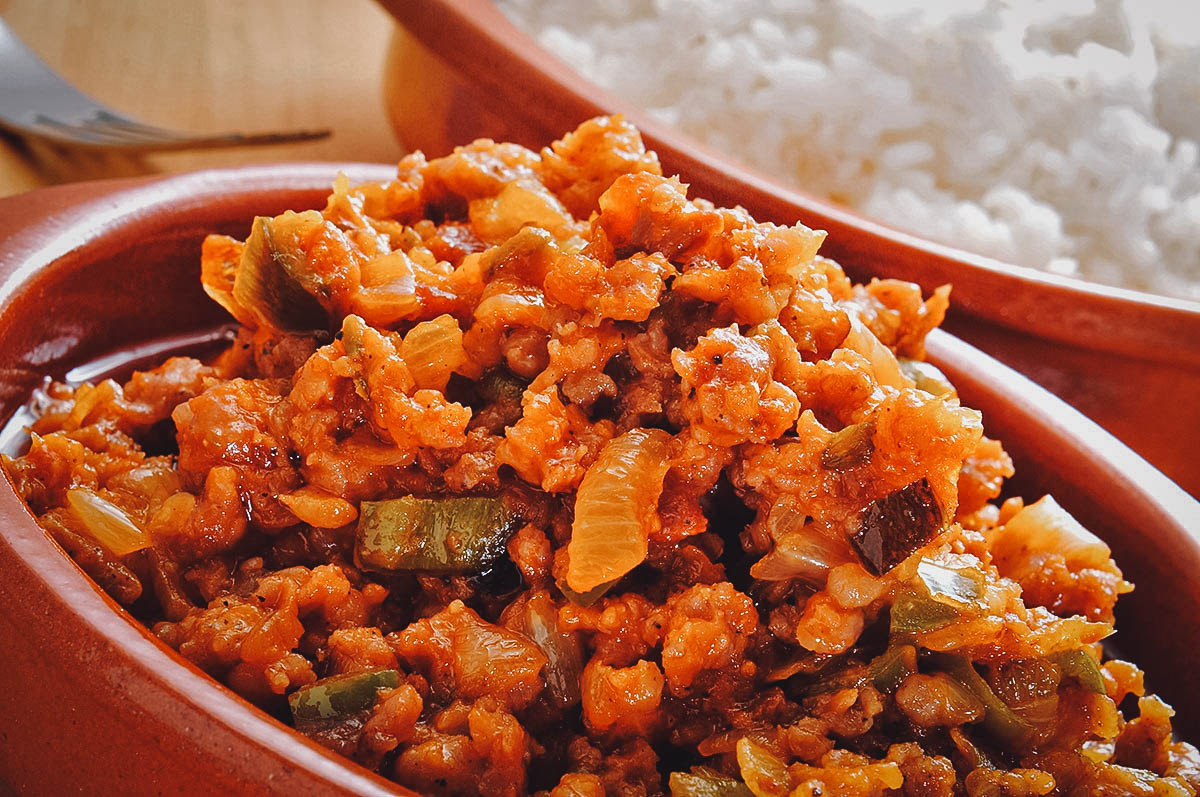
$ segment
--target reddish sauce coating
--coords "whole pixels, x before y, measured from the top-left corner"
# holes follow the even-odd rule
[[[836,263],[817,255],[823,232],[756,222],[745,211],[691,198],[621,118],[597,118],[540,152],[484,140],[432,161],[410,154],[391,183],[355,187],[339,179],[325,209],[259,220],[248,242],[212,235],[202,250],[203,285],[242,325],[234,346],[210,363],[177,357],[122,384],[52,385],[41,398],[29,453],[4,465],[44,527],[89,574],[174,649],[265,710],[287,718],[287,696],[329,677],[393,668],[400,678],[360,711],[303,722],[298,729],[343,755],[423,794],[696,795],[694,783],[741,783],[756,795],[873,795],[1196,794],[1200,755],[1171,736],[1170,708],[1145,692],[1136,666],[1099,658],[1117,597],[1130,589],[1103,545],[1051,501],[995,503],[1012,462],[936,370],[922,365],[924,336],[943,319],[949,294],[891,280],[853,286]],[[462,495],[504,497],[519,519],[492,548],[500,558],[456,571],[364,570],[355,559],[362,502]],[[142,445],[164,423],[174,428],[175,452],[150,454]],[[583,596],[568,585],[603,582]],[[113,533],[134,549],[114,553]]]

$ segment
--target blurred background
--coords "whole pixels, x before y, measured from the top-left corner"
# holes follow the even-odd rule
[[[397,161],[403,152],[386,119],[382,97],[382,66],[394,23],[380,5],[367,0],[0,0],[0,18],[58,74],[103,104],[148,123],[195,132],[212,132],[331,128],[334,135],[321,141],[269,147],[132,156],[66,153],[0,136],[0,197],[50,183],[282,160]]]

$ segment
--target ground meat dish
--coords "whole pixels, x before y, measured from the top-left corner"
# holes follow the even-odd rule
[[[889,280],[853,286],[837,264],[817,254],[823,232],[755,222],[746,212],[691,198],[621,118],[597,118],[540,152],[481,140],[436,160],[407,156],[392,183],[354,187],[340,178],[324,209],[257,219],[246,242],[211,235],[202,248],[203,286],[240,324],[234,345],[209,363],[177,356],[120,384],[51,385],[40,397],[29,452],[4,466],[44,528],[101,585],[168,645],[238,693],[327,747],[422,794],[908,795],[1196,794],[1200,755],[1171,735],[1171,708],[1145,691],[1136,666],[1100,655],[1118,596],[1131,589],[1101,543],[1052,500],[997,499],[1012,462],[938,370],[923,361],[923,337],[942,320],[950,293]]]

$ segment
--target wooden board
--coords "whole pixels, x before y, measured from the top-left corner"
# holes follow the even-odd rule
[[[0,138],[0,197],[41,185],[74,180],[289,160],[346,160],[394,162],[403,154],[384,113],[381,78],[387,44],[395,23],[372,0],[0,0],[0,16],[48,65],[81,90],[117,110],[154,124],[201,132],[268,130],[329,127],[335,132],[330,139],[310,143],[218,151],[167,153],[136,158],[66,155]]]

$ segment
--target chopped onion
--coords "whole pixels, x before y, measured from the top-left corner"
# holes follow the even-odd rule
[[[907,387],[911,383],[904,375],[896,357],[858,317],[852,310],[848,314],[852,328],[840,347],[851,349],[864,356],[870,363],[874,375],[879,384],[899,388]]]
[[[560,237],[570,232],[573,221],[559,199],[539,182],[532,180],[519,180],[507,184],[497,195],[473,200],[469,203],[468,212],[472,227],[487,241],[503,241],[516,234],[526,225],[544,229]]]
[[[671,797],[752,797],[752,792],[743,784],[735,779],[723,775],[716,771],[706,767],[693,767],[691,772],[671,772],[668,783]]]
[[[303,232],[324,223],[320,214],[314,211],[298,214],[290,211],[276,218],[256,217],[234,280],[231,295],[234,304],[246,310],[255,319],[256,325],[285,330],[305,330],[323,328],[329,323],[327,313],[310,289],[317,280],[309,266],[307,254],[298,244]]]
[[[466,362],[467,356],[463,344],[463,334],[456,319],[446,313],[432,320],[419,323],[404,336],[401,349],[401,354],[419,388],[444,391],[451,374]]]
[[[416,283],[413,264],[406,252],[397,250],[371,259],[361,266],[360,274],[361,286],[351,300],[352,309],[376,327],[389,326],[419,313],[420,303],[416,293]]]
[[[67,501],[71,510],[94,539],[115,555],[122,556],[149,547],[151,543],[148,535],[132,521],[126,513],[117,506],[87,488],[78,487],[67,490]]]
[[[597,460],[584,475],[576,497],[574,522],[568,548],[567,585],[576,592],[584,593],[624,575],[641,563],[647,555],[649,537],[659,526],[657,507],[668,465],[667,448],[671,436],[663,430],[630,429],[630,431],[608,442]]]
[[[930,363],[901,357],[898,361],[902,372],[913,381],[917,388],[934,396],[947,396],[952,398],[957,396],[956,389],[942,371]]]
[[[748,737],[744,737],[737,742],[737,759],[742,779],[755,797],[781,797],[790,793],[791,780],[786,762],[763,746],[754,742]]]
[[[827,529],[809,527],[811,520],[800,501],[789,495],[782,495],[770,508],[766,521],[767,531],[776,542],[773,550],[752,566],[750,575],[759,580],[775,581],[799,578],[815,585],[823,585],[826,575],[831,568],[850,560],[853,556],[844,537]]]
[[[1019,581],[1027,574],[1025,570],[1038,567],[1036,560],[1040,554],[1053,552],[1064,556],[1067,566],[1075,570],[1086,568],[1109,569],[1111,552],[1107,545],[1084,527],[1048,494],[1035,503],[1020,510],[1002,527],[996,530],[991,537],[990,546],[994,561],[1001,574]]]
[[[506,626],[527,636],[540,648],[547,658],[544,676],[551,697],[559,707],[566,708],[578,704],[581,698],[580,684],[583,668],[583,649],[577,634],[562,629],[559,625],[557,607],[544,589],[530,595],[527,599],[511,605],[513,611],[506,610],[503,620]]]

